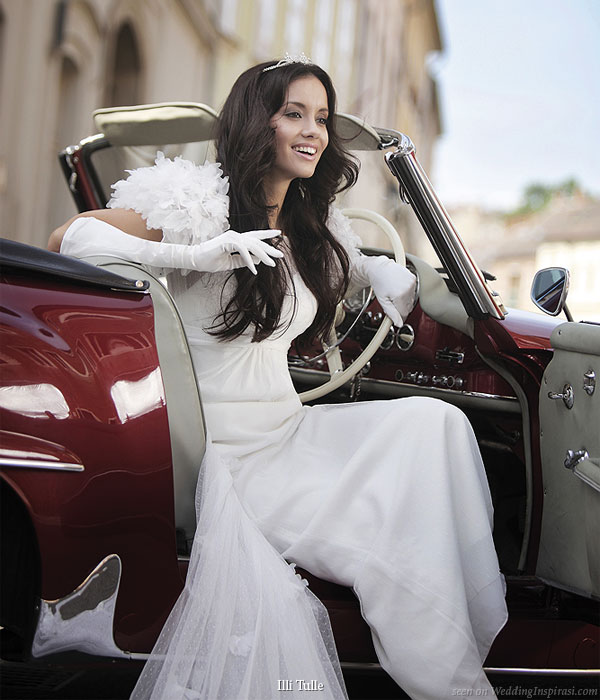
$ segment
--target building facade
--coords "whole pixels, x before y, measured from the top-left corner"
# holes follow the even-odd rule
[[[570,285],[567,304],[575,320],[600,322],[600,276],[597,272],[600,267],[600,201],[579,192],[569,195],[555,195],[542,210],[518,217],[507,217],[501,213],[484,211],[476,207],[461,207],[450,211],[454,224],[481,267],[497,277],[490,285],[499,292],[506,306],[541,313],[530,299],[530,289],[536,271],[548,267],[564,267],[570,271]]]
[[[510,224],[507,230],[506,245],[496,247],[494,269],[505,290],[500,290],[506,301],[517,308],[535,309],[529,297],[531,282],[536,271],[549,267],[563,267],[570,271],[570,284],[567,303],[575,321],[584,321],[600,322],[600,239],[600,202],[581,193],[571,196],[556,196],[544,210],[521,221]]]
[[[425,66],[428,53],[441,50],[434,0],[0,0],[0,235],[43,247],[51,230],[76,213],[56,158],[62,148],[94,133],[91,112],[98,107],[170,101],[199,101],[219,109],[235,78],[247,67],[259,61],[303,51],[330,72],[339,93],[339,110],[353,113],[375,124],[410,132],[426,169],[430,166],[432,149],[441,127],[435,85]],[[398,208],[397,190],[379,155],[365,159],[363,185],[347,201],[380,211],[398,223],[409,249],[412,224]]]

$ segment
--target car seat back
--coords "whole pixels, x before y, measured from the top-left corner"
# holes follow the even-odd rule
[[[109,270],[125,277],[148,280],[150,284],[149,290],[153,300],[156,344],[164,386],[171,444],[175,515],[175,526],[183,532],[186,542],[191,545],[196,527],[195,504],[195,492],[206,443],[205,425],[200,396],[188,343],[181,318],[170,294],[160,280],[135,263],[107,256],[89,256],[86,261]]]

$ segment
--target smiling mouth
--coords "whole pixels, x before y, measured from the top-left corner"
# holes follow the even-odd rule
[[[316,147],[306,146],[296,146],[291,148],[297,153],[303,156],[311,158],[316,155],[317,151]]]

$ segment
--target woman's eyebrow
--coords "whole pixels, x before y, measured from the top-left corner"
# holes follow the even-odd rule
[[[286,104],[286,108],[292,105],[296,106],[303,109],[306,109],[306,105],[304,103],[293,101],[288,101]],[[321,112],[327,112],[329,111],[327,107],[321,107],[316,111]]]

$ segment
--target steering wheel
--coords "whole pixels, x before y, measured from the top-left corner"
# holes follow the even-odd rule
[[[345,384],[363,368],[379,348],[386,337],[392,325],[391,319],[386,315],[377,331],[362,352],[348,367],[344,369],[339,348],[339,342],[334,342],[326,350],[325,356],[327,360],[330,374],[330,379],[321,385],[298,394],[302,402],[307,402],[321,397]],[[395,228],[387,219],[373,211],[362,209],[343,209],[342,214],[351,219],[365,220],[374,224],[387,236],[391,244],[396,262],[405,264],[405,253],[400,237]],[[335,341],[336,336],[335,326],[331,328],[330,337]]]

